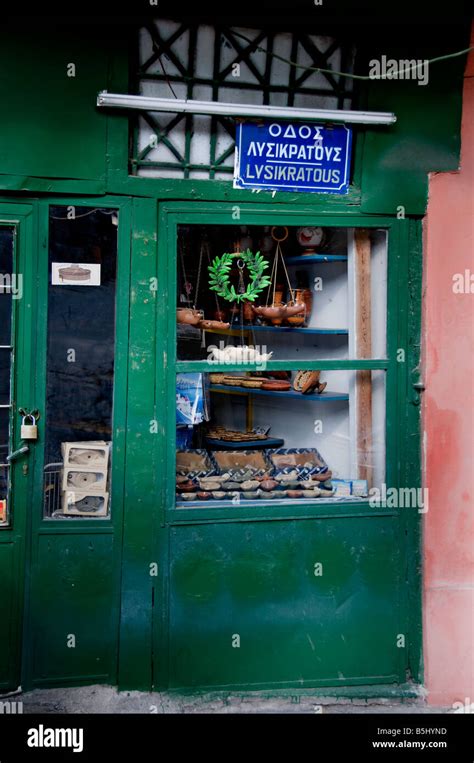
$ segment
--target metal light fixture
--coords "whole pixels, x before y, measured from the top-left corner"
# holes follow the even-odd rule
[[[296,119],[308,121],[321,121],[360,124],[387,125],[395,123],[397,118],[394,113],[386,112],[316,109],[216,102],[163,98],[111,93],[101,91],[97,98],[97,106],[138,110],[174,113],[184,113],[238,117],[270,118],[275,119]]]

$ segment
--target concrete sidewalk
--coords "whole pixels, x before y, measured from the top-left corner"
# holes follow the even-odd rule
[[[349,714],[355,713],[416,714],[453,713],[453,708],[427,706],[423,698],[400,700],[375,698],[366,700],[302,695],[279,697],[265,695],[266,692],[193,694],[189,695],[161,692],[117,691],[114,687],[98,685],[74,688],[40,689],[24,693],[18,693],[3,698],[2,702],[9,701],[17,706],[13,712],[34,713],[101,714],[105,713],[122,714],[136,713],[143,714],[198,714],[202,713],[223,714],[261,714],[265,713],[280,714],[307,714],[322,713]],[[21,710],[18,703],[22,703]]]

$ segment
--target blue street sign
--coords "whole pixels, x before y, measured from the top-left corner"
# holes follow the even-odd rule
[[[240,123],[237,129],[234,180],[234,188],[242,188],[340,194],[347,194],[349,189],[351,150],[351,129],[343,125],[328,126],[309,123],[297,123],[273,121],[255,122],[246,121]]]

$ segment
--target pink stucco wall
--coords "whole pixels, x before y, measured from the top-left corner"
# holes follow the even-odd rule
[[[424,481],[429,490],[429,510],[424,519],[424,639],[425,683],[430,704],[451,706],[454,702],[474,703],[474,344],[474,51],[471,51],[465,74],[463,103],[461,160],[459,172],[434,174],[430,178],[428,211],[424,231],[424,288],[423,363],[426,388],[423,407],[424,458]],[[465,274],[473,276],[472,293],[453,294],[453,274]]]

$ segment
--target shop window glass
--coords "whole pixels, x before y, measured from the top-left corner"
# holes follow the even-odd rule
[[[180,225],[178,231],[177,314],[177,360],[225,360],[234,356],[232,347],[257,346],[273,360],[297,360],[365,358],[386,358],[387,264],[387,231],[379,230],[309,226],[272,227],[254,226]],[[228,300],[233,288],[237,295],[252,294],[254,299]],[[254,271],[266,278],[251,292]]]
[[[385,371],[365,369],[319,370],[318,360],[332,361],[386,358],[387,268],[387,230],[342,227],[179,225],[177,243],[177,361],[203,361],[215,368],[187,374],[184,366],[176,381],[176,501],[178,507],[249,505],[267,500],[278,503],[367,500],[372,488],[382,488],[385,478]],[[290,370],[272,370],[273,361],[292,361]],[[304,361],[306,368],[298,370],[297,362]]]
[[[13,334],[12,330],[13,326],[12,313],[14,305],[14,298],[21,298],[21,277],[14,274],[14,248],[15,232],[12,226],[0,226],[0,526],[8,526],[10,503],[10,467],[7,460],[7,456],[11,450],[11,393]]]
[[[44,515],[49,518],[103,518],[109,516],[113,397],[118,214],[116,210],[87,207],[55,206],[50,209],[49,240],[48,340],[47,349],[45,453],[44,468]]]
[[[367,499],[372,488],[382,489],[385,478],[385,371],[296,371],[225,373],[220,370],[215,373],[178,373],[176,385],[176,499],[178,508],[212,506],[246,505],[267,500],[278,503],[335,501]]]

